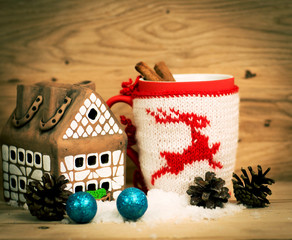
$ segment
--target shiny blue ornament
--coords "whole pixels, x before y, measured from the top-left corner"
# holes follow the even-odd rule
[[[148,207],[148,203],[147,198],[144,192],[137,188],[132,187],[126,189],[122,191],[118,197],[116,202],[117,206],[117,208],[122,217],[123,217],[128,220],[134,220],[134,221],[143,216],[146,211]]]
[[[78,192],[69,196],[69,197],[66,203],[66,210],[68,215],[71,219],[77,223],[87,223],[91,221],[95,216],[97,211],[97,204],[95,198],[90,194],[86,192]]]

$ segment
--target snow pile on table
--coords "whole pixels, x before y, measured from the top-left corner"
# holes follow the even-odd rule
[[[245,208],[241,205],[230,203],[225,204],[224,208],[209,209],[201,207],[193,206],[189,204],[190,199],[188,195],[179,195],[173,192],[167,192],[156,189],[148,191],[147,197],[148,201],[148,208],[146,212],[137,222],[142,222],[152,224],[161,222],[172,221],[176,223],[180,222],[184,219],[194,221],[208,220],[220,218],[224,216],[232,215],[240,211]],[[118,223],[122,223],[126,221],[123,218],[119,213],[116,206],[116,201],[107,202],[97,201],[98,207],[97,213],[95,217],[92,221],[92,223],[111,222]]]

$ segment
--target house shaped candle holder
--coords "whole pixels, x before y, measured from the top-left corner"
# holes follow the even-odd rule
[[[127,137],[119,122],[101,97],[95,91],[95,85],[91,82],[87,81],[75,85],[50,82],[44,82],[33,85],[17,85],[17,104],[15,110],[4,127],[0,137],[2,174],[4,199],[17,201],[21,204],[25,202],[24,194],[28,183],[33,180],[41,180],[43,173],[47,172],[56,176],[63,174],[70,181],[67,185],[67,189],[73,192],[92,190],[103,188],[111,192],[115,199],[124,188],[125,180],[125,161],[127,142]]]

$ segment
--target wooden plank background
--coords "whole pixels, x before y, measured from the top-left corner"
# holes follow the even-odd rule
[[[151,0],[140,1],[136,0],[68,1],[33,1],[12,0],[0,2],[0,130],[4,125],[16,105],[16,84],[21,83],[32,83],[40,81],[55,81],[69,83],[75,83],[85,80],[91,80],[95,82],[98,93],[106,100],[111,96],[118,94],[121,82],[137,76],[134,66],[141,59],[151,65],[161,60],[165,61],[173,73],[222,73],[234,75],[237,84],[240,88],[240,123],[239,144],[236,171],[243,167],[260,165],[273,167],[270,175],[277,180],[292,181],[292,24],[292,0],[227,0],[219,1],[211,0],[201,1],[173,0],[169,1]],[[121,104],[113,108],[115,115],[125,114],[131,117],[130,108]],[[245,79],[245,74],[246,69],[257,74],[254,78]],[[128,163],[128,182],[134,167]]]

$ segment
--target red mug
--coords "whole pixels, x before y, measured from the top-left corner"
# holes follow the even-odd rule
[[[235,165],[238,135],[239,101],[238,87],[234,83],[234,79],[231,75],[215,74],[174,74],[175,82],[162,82],[148,81],[138,77],[134,84],[131,80],[122,84],[121,95],[110,98],[107,103],[110,107],[117,102],[124,102],[133,107],[133,113],[136,130],[136,136],[139,154],[131,148],[135,128],[128,119],[121,119],[129,124],[125,131],[129,134],[128,155],[136,165],[137,169],[134,174],[134,186],[139,187],[146,192],[150,189],[157,188],[167,191],[172,191],[183,195],[197,176],[203,177],[207,171],[212,171],[225,180],[227,187],[231,187],[231,180]]]

